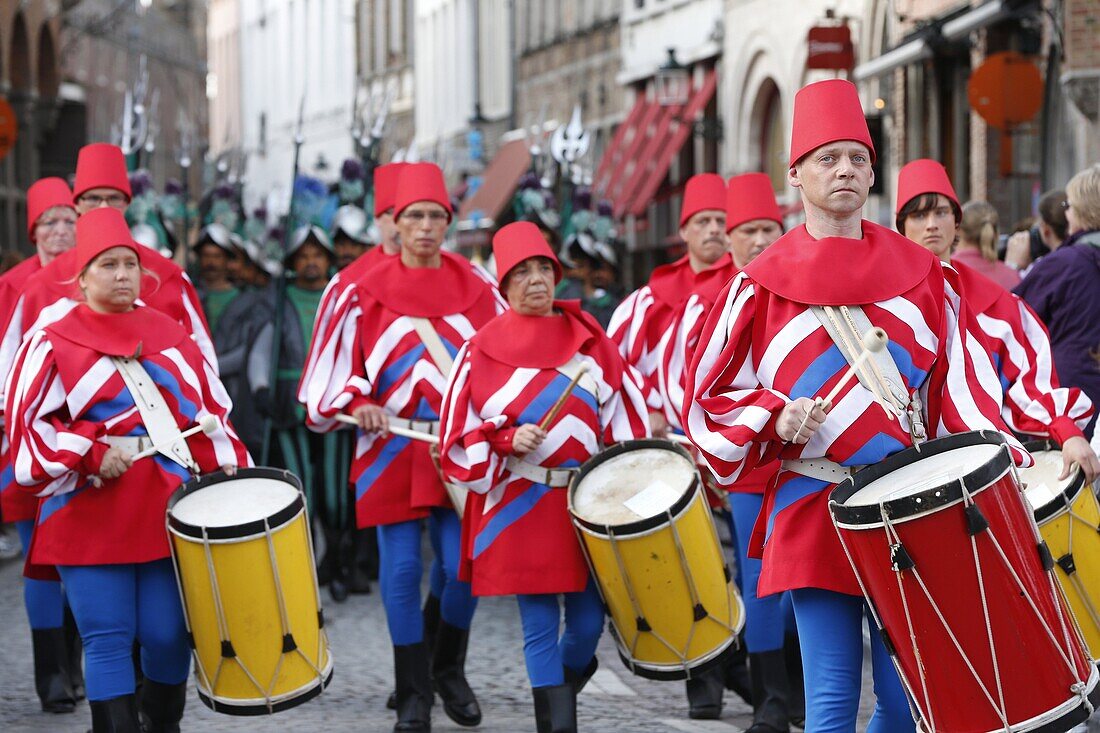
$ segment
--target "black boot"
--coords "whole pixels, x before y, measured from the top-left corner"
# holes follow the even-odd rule
[[[719,719],[723,706],[722,700],[723,694],[723,670],[720,666],[692,676],[686,682],[686,688],[689,705],[689,717],[693,719]]]
[[[59,627],[50,629],[32,629],[32,637],[35,685],[43,711],[53,713],[69,713],[74,712],[76,701],[67,672],[67,651],[64,628]]]
[[[577,729],[576,712],[576,697],[572,684],[566,683],[559,685],[533,688],[533,692],[537,733],[576,733]]]
[[[746,648],[745,648],[743,632],[738,638],[736,648],[730,655],[725,665],[724,684],[726,688],[734,692],[748,705],[753,706],[751,677],[748,669]]]
[[[92,717],[92,733],[142,733],[139,722],[135,697],[131,694],[100,701],[91,701],[90,705]]]
[[[67,652],[63,662],[75,700],[79,701],[85,699],[85,685],[83,673],[83,650],[82,641],[75,620],[67,603],[64,610],[63,625]]]
[[[394,646],[394,665],[395,669],[397,722],[393,731],[406,731],[418,733],[429,733],[431,729],[430,714],[433,698],[427,646],[422,642],[418,644]]]
[[[434,689],[441,699],[445,713],[457,724],[468,727],[476,726],[481,722],[482,714],[476,698],[465,676],[464,667],[469,636],[469,631],[461,629],[441,620],[438,629],[433,650],[432,675]]]
[[[788,715],[790,694],[784,651],[780,649],[774,651],[749,654],[749,663],[753,686],[753,697],[757,702],[754,708],[753,724],[746,733],[789,733]]]
[[[805,728],[805,686],[799,640],[797,634],[788,634],[785,638],[784,652],[786,668],[788,677],[789,701],[788,706],[788,717],[791,725],[798,728]]]
[[[436,634],[440,621],[440,598],[429,593],[422,609],[423,623],[423,639],[428,651],[429,656],[431,655]],[[396,692],[391,692],[386,704],[387,709],[396,710]]]
[[[577,697],[587,684],[598,668],[598,660],[594,655],[592,659],[583,671],[579,674],[568,667],[563,665],[565,681],[573,685]]]
[[[180,733],[180,723],[184,710],[186,698],[186,682],[173,685],[162,684],[146,678],[140,705],[140,716],[143,733]]]

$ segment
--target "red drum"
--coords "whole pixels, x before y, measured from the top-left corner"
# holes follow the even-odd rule
[[[1051,573],[1053,559],[1040,537],[1025,500],[1003,435],[971,432],[933,440],[864,469],[833,489],[829,504],[837,531],[916,711],[921,728],[928,732],[975,733],[1038,731],[1062,732],[1085,720],[1100,697],[1097,669],[1092,665],[1081,634]]]

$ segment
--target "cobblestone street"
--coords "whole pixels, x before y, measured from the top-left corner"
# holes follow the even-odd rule
[[[322,593],[335,662],[334,678],[324,696],[271,718],[236,718],[210,712],[190,690],[183,729],[189,732],[299,731],[384,733],[392,730],[394,714],[385,708],[385,699],[392,686],[392,654],[379,595],[353,596],[343,604],[332,603],[326,590]],[[727,691],[725,711],[720,721],[695,721],[688,719],[683,682],[654,682],[631,675],[619,661],[609,634],[604,633],[599,652],[601,667],[579,699],[578,714],[581,731],[613,733],[624,731],[647,733],[690,731],[701,733],[737,733],[751,725],[751,709]],[[518,612],[513,598],[483,598],[475,617],[467,665],[468,677],[481,702],[485,721],[476,729],[485,733],[516,733],[534,730],[533,706],[524,668]],[[30,642],[19,584],[20,562],[14,561],[0,566],[0,621],[9,632],[0,636],[0,684],[7,693],[0,709],[0,730],[10,733],[83,733],[91,726],[87,704],[81,703],[73,715],[49,715],[41,712],[33,690]],[[433,731],[474,730],[461,728],[447,718],[438,703],[433,709]]]

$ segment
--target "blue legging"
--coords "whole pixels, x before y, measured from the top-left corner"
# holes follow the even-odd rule
[[[23,578],[24,602],[31,629],[37,630],[59,628],[63,623],[64,600],[60,582]],[[26,520],[15,523],[25,555],[29,552],[34,526],[34,520]]]
[[[808,588],[791,591],[800,639],[806,690],[806,733],[850,733],[855,732],[861,687],[863,651],[862,629],[867,608],[863,598],[819,589]],[[915,726],[902,685],[874,623],[869,622],[874,686],[877,701],[874,712],[866,733],[913,733]]]
[[[729,493],[734,539],[742,593],[746,609],[745,632],[745,643],[749,653],[760,653],[782,649],[786,635],[795,631],[794,615],[788,593],[774,594],[761,598],[757,596],[757,588],[762,566],[762,560],[747,557],[749,538],[763,502],[763,495],[748,493]]]
[[[443,555],[441,523],[437,522],[429,522],[428,529],[430,543],[433,550],[433,557],[429,569],[429,594],[437,598],[442,596],[446,582],[446,576],[441,559]]]
[[[379,582],[392,644],[400,646],[418,643],[423,640],[423,620],[420,591],[423,568],[421,553],[421,528],[418,520],[378,526],[379,552]],[[442,620],[461,629],[469,629],[476,606],[476,600],[471,595],[469,584],[458,580],[457,576],[460,554],[460,522],[454,510],[434,506],[429,517],[429,533],[436,530],[439,534],[444,583],[440,595]]]
[[[141,647],[141,668],[147,678],[166,685],[178,684],[187,680],[191,658],[176,578],[170,560],[164,559],[140,564],[64,566],[58,568],[84,647],[87,698],[93,701],[105,700],[134,693],[135,684],[132,650],[135,638]]]
[[[564,666],[577,673],[583,673],[594,656],[604,623],[604,608],[594,583],[590,578],[585,591],[563,594],[565,623],[559,639],[561,624],[561,611],[558,594],[522,594],[516,596],[524,635],[524,655],[530,683],[533,688],[564,684]]]

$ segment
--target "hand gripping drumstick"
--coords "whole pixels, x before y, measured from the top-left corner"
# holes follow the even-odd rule
[[[218,422],[216,417],[212,415],[204,415],[196,425],[181,432],[174,438],[158,445],[153,446],[132,456],[130,460],[134,461],[152,456],[164,449],[168,448],[176,443],[200,432],[208,435],[215,431],[218,427]]]
[[[438,437],[425,432],[394,426],[389,426],[388,432],[398,436],[429,443],[439,444],[440,440]],[[355,426],[359,426],[359,422],[353,416],[340,413],[335,416],[336,421]]]
[[[856,375],[859,368],[876,353],[881,352],[887,345],[889,341],[888,336],[884,329],[874,326],[863,335],[863,349],[855,361],[844,374],[841,379],[824,398],[815,397],[815,407],[821,407],[830,403],[851,380]],[[813,407],[807,413],[795,434],[797,437],[805,426]]]
[[[587,372],[587,365],[582,365],[567,387],[543,419],[538,426],[540,430],[546,431],[556,418],[560,412],[573,389],[579,382],[580,378]]]

